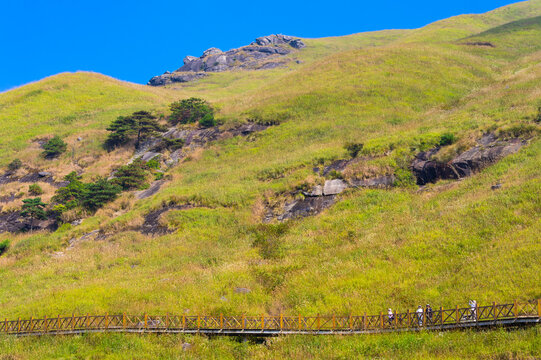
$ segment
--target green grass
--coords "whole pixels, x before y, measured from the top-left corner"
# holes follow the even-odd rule
[[[377,313],[389,307],[402,310],[428,302],[437,307],[464,304],[473,297],[481,304],[541,298],[539,230],[541,180],[539,125],[533,122],[541,95],[541,37],[537,37],[538,19],[541,10],[540,1],[530,1],[482,15],[453,18],[422,29],[359,34],[341,38],[307,39],[308,48],[293,56],[305,61],[282,69],[214,74],[197,82],[160,89],[138,86],[90,73],[63,74],[0,95],[0,124],[11,130],[0,135],[2,165],[16,158],[63,174],[74,168],[72,157],[91,158],[84,177],[91,178],[125,162],[133,153],[129,150],[106,153],[100,147],[108,123],[116,116],[143,109],[164,112],[169,101],[190,96],[202,96],[216,105],[226,122],[242,121],[250,111],[287,115],[287,121],[248,138],[230,138],[207,146],[167,173],[172,178],[154,197],[137,201],[128,193],[76,226],[66,225],[54,233],[0,234],[0,240],[9,239],[12,246],[0,258],[0,316],[9,318],[76,313],[131,313],[324,314]],[[254,242],[263,231],[259,225],[265,200],[282,202],[285,194],[300,185],[325,181],[312,172],[312,167],[348,156],[343,147],[346,142],[364,143],[361,156],[371,156],[353,171],[359,176],[405,170],[414,153],[438,143],[442,134],[453,133],[459,141],[441,151],[444,159],[471,147],[484,132],[511,133],[521,130],[531,141],[519,152],[461,182],[443,181],[419,191],[418,187],[400,187],[389,190],[349,190],[340,196],[338,203],[318,216],[289,222],[284,232],[272,238],[266,251]],[[277,338],[267,347],[224,339],[187,338],[196,345],[187,357],[324,358],[378,357],[389,358],[526,358],[539,352],[538,329],[514,333],[495,331],[484,333],[416,334],[352,338]],[[81,357],[141,358],[174,357],[185,338],[103,335],[53,339],[0,340],[0,352],[29,359],[40,351],[50,357],[68,357],[77,350]],[[160,220],[177,232],[150,238],[135,231],[148,212],[170,203],[195,205],[191,209],[171,211]],[[33,138],[58,133],[76,150],[53,161],[34,159],[40,148],[28,144]],[[108,238],[85,241],[67,250],[68,240],[100,228]],[[460,44],[472,41],[493,40],[495,49],[476,49]],[[234,292],[237,287],[250,288],[249,294]],[[80,144],[72,140],[80,135],[89,140]],[[503,184],[499,191],[490,190],[495,183]],[[26,125],[21,132],[14,118]],[[520,41],[529,46],[513,47]],[[59,250],[64,256],[50,256]]]
[[[541,350],[541,338],[536,328],[511,332],[503,330],[483,332],[430,333],[357,336],[294,336],[270,338],[264,343],[259,344],[237,338],[220,337],[210,338],[196,336],[103,334],[79,336],[27,338],[0,338],[0,359],[115,359],[237,359],[241,358],[260,359],[370,359],[378,358],[409,359],[534,359]]]

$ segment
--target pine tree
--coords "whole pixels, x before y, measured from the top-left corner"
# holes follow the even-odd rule
[[[145,185],[149,173],[149,169],[148,165],[143,162],[139,157],[130,164],[120,167],[115,173],[115,178],[111,181],[115,184],[120,186],[124,190],[129,190],[138,189]]]
[[[67,186],[59,188],[56,192],[52,199],[53,201],[64,205],[66,209],[71,209],[77,207],[80,203],[83,197],[86,190],[86,185],[80,181],[81,177],[82,176],[78,176],[76,172],[72,172],[63,178],[70,183]]]
[[[111,132],[108,136],[105,143],[106,148],[111,149],[125,144],[129,142],[131,138],[131,136],[135,134],[136,130],[136,121],[133,117],[129,116],[119,116],[106,129]]]
[[[134,118],[136,123],[137,135],[136,147],[140,142],[140,141],[158,133],[166,130],[164,126],[160,125],[157,121],[155,116],[150,113],[146,111],[139,111],[132,114],[132,118]]]
[[[21,215],[25,217],[29,217],[32,221],[36,219],[38,220],[42,220],[47,218],[46,213],[44,209],[47,205],[41,201],[40,197],[32,198],[24,199],[23,202]],[[31,224],[31,231],[33,227]]]
[[[99,178],[98,180],[85,186],[85,191],[82,200],[82,206],[88,210],[95,211],[100,208],[105,204],[115,199],[122,190],[120,186],[114,184],[104,178]]]
[[[156,117],[147,111],[139,111],[127,116],[120,116],[111,123],[107,130],[111,132],[106,139],[105,146],[108,149],[112,149],[130,142],[135,136],[136,142],[136,146],[138,146],[141,140],[154,135],[161,131],[165,131],[165,128],[159,124]]]

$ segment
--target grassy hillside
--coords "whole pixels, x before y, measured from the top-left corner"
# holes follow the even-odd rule
[[[197,151],[166,174],[171,178],[155,196],[138,201],[128,192],[76,226],[66,224],[53,233],[0,234],[0,240],[11,239],[11,247],[0,259],[0,316],[8,318],[62,314],[103,312],[214,314],[345,314],[411,308],[428,302],[436,306],[453,306],[474,298],[480,303],[541,298],[539,233],[541,229],[541,154],[540,125],[534,121],[541,103],[541,37],[537,36],[541,2],[531,0],[485,14],[453,18],[416,30],[360,34],[347,37],[306,40],[309,47],[294,55],[305,62],[282,69],[214,74],[202,81],[163,88],[137,86],[90,73],[62,74],[0,95],[0,124],[11,130],[0,135],[2,165],[16,156],[36,166],[66,173],[72,166],[72,154],[53,161],[36,158],[40,149],[30,140],[57,133],[67,138],[77,153],[94,157],[92,165],[84,168],[86,178],[103,175],[132,156],[131,148],[107,154],[100,146],[107,125],[114,117],[142,109],[165,112],[167,103],[179,98],[200,95],[219,107],[219,115],[227,122],[240,122],[251,112],[284,117],[288,120],[248,138],[239,137],[222,140]],[[165,337],[157,338],[115,335],[33,340],[0,339],[0,352],[29,359],[44,351],[49,358],[65,356],[77,349],[84,358],[106,351],[111,358],[152,357],[174,358],[186,340],[194,345],[186,357],[213,357],[298,358],[310,357],[349,358],[360,353],[364,357],[435,358],[536,356],[541,346],[536,329],[518,333],[428,334],[357,338],[290,338],[273,340],[268,347],[222,339]],[[351,189],[341,194],[336,205],[316,216],[272,225],[261,225],[265,202],[276,201],[299,186],[321,184],[325,179],[313,172],[313,167],[348,157],[343,144],[353,141],[365,144],[357,176],[370,176],[405,171],[414,154],[435,145],[444,133],[453,133],[459,141],[441,151],[447,159],[473,146],[476,139],[488,131],[503,136],[515,134],[529,140],[521,151],[463,181],[442,181],[420,189],[410,179],[391,189]],[[193,208],[169,211],[160,221],[176,231],[162,236],[148,237],[137,231],[147,213],[167,204],[190,204]],[[99,228],[106,236],[66,248],[69,240]],[[496,47],[484,48],[464,43],[491,42]],[[79,144],[73,139],[81,135],[94,141]],[[266,249],[256,239],[269,241]],[[248,294],[235,290],[248,287]],[[498,191],[490,187],[502,183]]]
[[[31,139],[54,134],[65,136],[84,133],[83,131],[102,130],[117,116],[133,110],[142,108],[155,107],[165,102],[166,93],[159,89],[149,89],[145,87],[119,81],[99,74],[79,72],[61,74],[0,94],[0,125],[3,130],[0,136],[0,164],[4,165],[16,155],[24,158],[27,153],[20,153],[28,147]],[[29,153],[28,160],[32,157]]]

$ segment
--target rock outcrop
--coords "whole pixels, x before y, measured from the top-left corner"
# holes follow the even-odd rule
[[[50,219],[44,220],[35,220],[26,218],[22,216],[20,211],[12,211],[14,212],[0,213],[0,233],[5,232],[10,232],[12,233],[24,231],[49,230],[55,231],[57,227],[56,221]]]
[[[176,73],[178,72],[173,73],[167,72],[162,75],[153,77],[149,80],[148,85],[155,86],[161,86],[173,83],[182,83],[197,80],[203,78],[207,76],[207,74],[201,72],[189,73]]]
[[[526,144],[526,141],[521,139],[501,140],[497,139],[495,135],[491,134],[487,134],[477,141],[478,145],[462,153],[447,163],[436,160],[433,157],[439,152],[439,148],[432,149],[428,151],[419,153],[413,161],[411,165],[412,170],[417,179],[417,185],[423,185],[429,183],[433,183],[441,179],[458,179],[469,176],[504,157],[517,152],[520,148]]]
[[[161,135],[165,138],[170,139],[182,139],[184,143],[184,147],[173,152],[167,157],[162,153],[153,149],[159,148],[163,141],[160,137],[151,138],[140,144],[135,154],[129,162],[130,163],[136,159],[141,157],[145,162],[157,156],[169,166],[173,166],[186,156],[194,149],[202,147],[210,142],[231,137],[240,136],[248,136],[251,134],[262,131],[270,126],[251,123],[245,123],[229,129],[222,129],[218,126],[207,128],[196,128],[192,127],[176,128],[171,128]]]
[[[171,73],[167,72],[162,75],[153,77],[149,80],[148,85],[157,86],[180,82],[186,82],[196,80],[205,77],[207,72],[221,72],[231,70],[244,70],[248,69],[253,70],[275,68],[283,65],[292,60],[284,58],[284,55],[288,55],[293,51],[304,48],[305,44],[300,39],[284,35],[271,35],[258,38],[250,45],[224,52],[216,48],[211,48],[203,52],[202,56],[198,57],[190,56],[186,56],[183,60],[183,66]]]

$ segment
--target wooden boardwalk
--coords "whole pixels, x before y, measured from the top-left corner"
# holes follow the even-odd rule
[[[502,326],[527,326],[541,323],[541,299],[527,303],[495,304],[470,308],[435,309],[431,314],[408,311],[394,314],[394,319],[389,319],[388,314],[352,316],[274,316],[222,316],[197,316],[177,315],[151,316],[147,314],[138,316],[123,314],[109,315],[60,316],[0,321],[0,334],[27,335],[50,335],[77,334],[99,332],[160,333],[204,334],[209,335],[271,336],[293,334],[324,335],[340,335],[429,330],[437,331],[470,328],[484,328]]]

